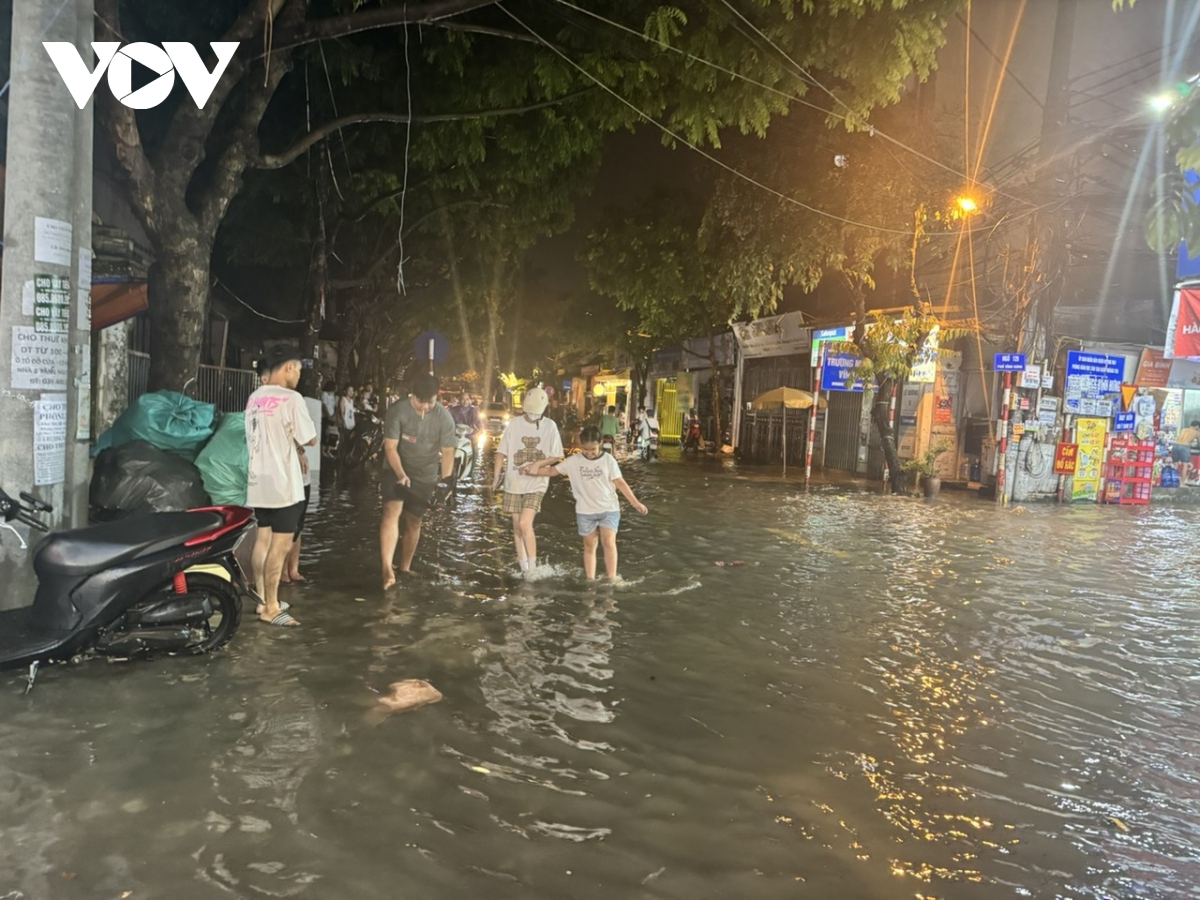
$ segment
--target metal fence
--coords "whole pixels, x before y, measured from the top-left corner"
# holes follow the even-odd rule
[[[186,393],[196,399],[213,404],[223,412],[244,411],[249,396],[259,385],[258,375],[254,371],[201,365],[198,369],[197,377],[188,387]],[[128,389],[130,403],[147,392],[150,361],[149,354],[136,351],[128,351]]]

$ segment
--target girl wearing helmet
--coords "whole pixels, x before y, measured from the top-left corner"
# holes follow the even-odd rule
[[[539,386],[526,392],[522,402],[523,416],[512,419],[506,427],[495,454],[493,490],[499,490],[503,484],[502,511],[511,516],[518,564],[522,573],[527,573],[537,566],[537,550],[534,523],[549,482],[548,476],[523,475],[519,470],[521,466],[544,461],[560,462],[564,455],[558,426],[544,414],[549,402],[547,392]]]

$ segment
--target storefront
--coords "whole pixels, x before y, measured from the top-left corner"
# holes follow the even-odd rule
[[[735,448],[750,445],[774,446],[762,432],[777,426],[770,415],[755,416],[752,423],[746,413],[754,398],[768,391],[781,387],[812,390],[812,332],[803,326],[802,316],[798,311],[735,325],[733,331],[738,350],[733,393],[733,420],[731,433]],[[800,433],[806,434],[808,411],[796,416],[789,428],[801,429]],[[789,442],[789,452],[804,446],[804,441]]]

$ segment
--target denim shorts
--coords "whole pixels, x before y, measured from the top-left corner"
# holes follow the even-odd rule
[[[592,514],[576,513],[577,526],[579,535],[584,536],[590,535],[599,527],[605,528],[615,532],[619,529],[620,515],[619,510]]]

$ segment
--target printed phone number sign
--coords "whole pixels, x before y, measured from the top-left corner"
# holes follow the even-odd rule
[[[67,334],[38,333],[34,327],[24,326],[14,326],[12,339],[11,384],[14,389],[28,389],[54,391],[65,391],[67,386],[69,343]]]

